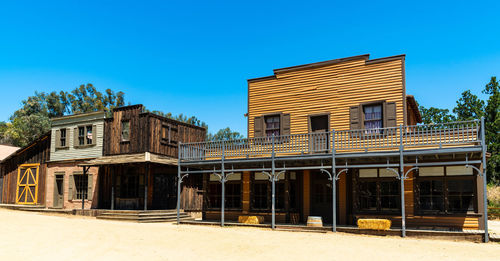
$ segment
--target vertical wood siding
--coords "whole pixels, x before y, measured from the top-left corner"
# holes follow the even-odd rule
[[[308,133],[308,116],[312,114],[325,113],[330,113],[330,129],[341,130],[349,129],[349,108],[363,103],[377,101],[396,102],[396,121],[398,125],[403,124],[404,98],[403,69],[404,59],[397,59],[367,64],[364,58],[313,68],[275,74],[276,78],[267,78],[255,81],[249,81],[248,86],[248,127],[249,137],[254,137],[254,118],[264,114],[277,113],[290,113],[291,134]]]

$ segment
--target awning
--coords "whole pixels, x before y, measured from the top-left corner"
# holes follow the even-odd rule
[[[174,158],[166,156],[154,154],[149,152],[144,153],[130,154],[126,154],[109,156],[105,156],[84,162],[77,165],[82,166],[93,166],[114,165],[120,164],[141,163],[153,163],[177,166],[178,160]]]

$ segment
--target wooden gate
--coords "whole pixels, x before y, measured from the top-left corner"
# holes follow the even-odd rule
[[[16,204],[36,204],[37,202],[39,168],[39,164],[25,164],[18,167],[18,176],[16,196]]]

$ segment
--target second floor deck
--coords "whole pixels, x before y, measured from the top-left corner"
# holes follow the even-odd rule
[[[179,144],[179,160],[184,161],[204,161],[221,159],[293,156],[299,155],[332,154],[337,154],[359,152],[363,153],[413,150],[436,149],[459,147],[480,147],[485,140],[481,133],[485,124],[478,120],[438,124],[416,125],[374,129],[344,130],[275,136],[229,140],[186,143]]]

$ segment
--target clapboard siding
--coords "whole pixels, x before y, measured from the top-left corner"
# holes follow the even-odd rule
[[[54,161],[78,159],[84,159],[101,157],[103,152],[104,123],[105,113],[103,112],[99,112],[95,113],[75,115],[53,119],[52,122],[51,154],[50,161]],[[96,141],[95,145],[87,146],[79,148],[75,144],[75,135],[79,135],[74,130],[79,126],[86,126],[88,125],[95,125],[96,128],[95,132]],[[64,128],[68,129],[67,138],[67,148],[57,148],[56,143],[57,136],[56,133],[59,130]]]
[[[104,156],[112,155],[127,154],[147,152],[173,157],[178,157],[178,142],[200,142],[205,140],[206,133],[206,129],[150,113],[144,112],[142,105],[134,105],[115,109],[113,113],[113,118],[109,118],[105,120],[104,129]],[[130,137],[129,141],[121,141],[121,122],[127,119],[130,123]],[[171,140],[164,139],[162,135],[163,127],[171,128]]]
[[[323,66],[281,72],[277,70],[275,76],[258,80],[248,80],[248,137],[254,137],[254,118],[265,114],[278,113],[290,113],[291,134],[308,133],[308,119],[309,115],[321,113],[330,113],[330,129],[341,130],[349,129],[349,108],[363,103],[377,101],[396,102],[396,121],[398,125],[404,123],[404,101],[405,97],[403,68],[404,64],[404,56],[372,63],[363,57]]]

